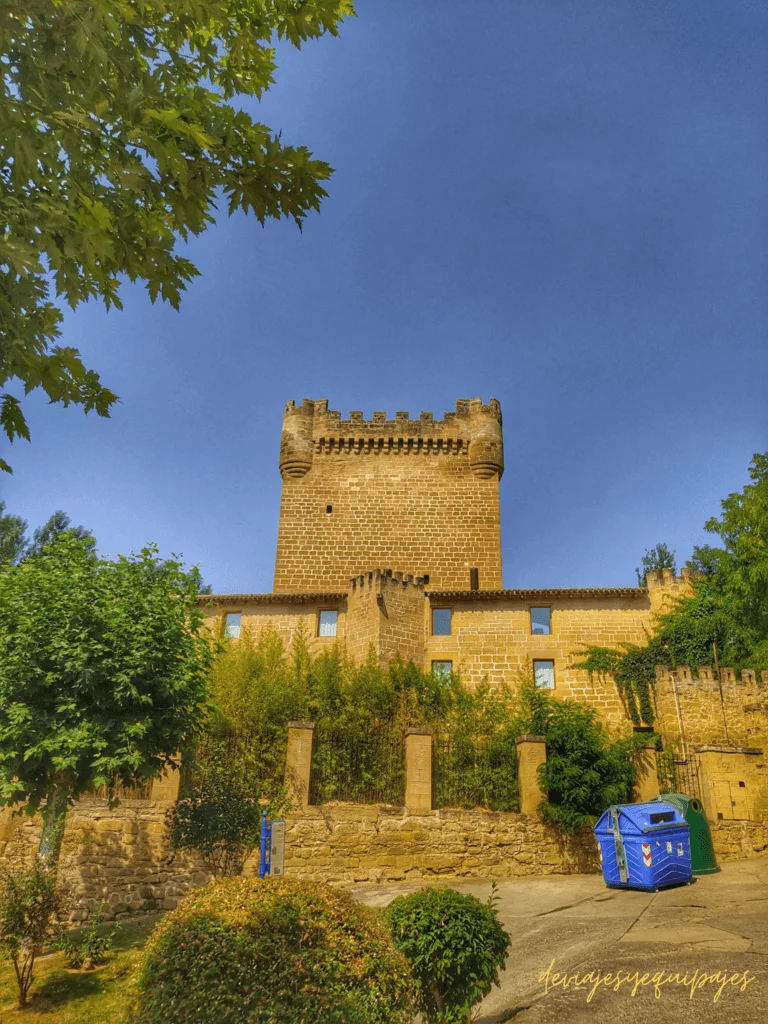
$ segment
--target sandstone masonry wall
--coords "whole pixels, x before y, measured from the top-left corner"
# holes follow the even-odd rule
[[[457,401],[455,412],[447,413],[442,421],[434,421],[431,413],[422,413],[419,420],[410,420],[405,412],[388,421],[384,413],[375,413],[372,421],[363,421],[362,413],[352,412],[348,421],[327,408],[327,402],[305,400],[301,406],[287,404],[283,426],[280,465],[283,481],[274,583],[275,592],[346,588],[350,578],[378,566],[394,566],[415,575],[429,575],[431,586],[448,587],[469,586],[469,568],[478,568],[481,587],[502,587],[498,483],[504,467],[500,407],[494,399],[487,405],[476,399]]]

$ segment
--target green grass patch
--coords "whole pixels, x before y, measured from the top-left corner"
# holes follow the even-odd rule
[[[94,970],[81,972],[66,969],[63,952],[54,952],[40,959],[35,968],[35,979],[31,988],[29,1006],[23,1010],[17,1008],[17,989],[12,966],[9,961],[0,962],[0,1021],[4,1024],[90,1024],[125,1024],[131,990],[131,976],[145,942],[159,919],[159,915],[147,915],[147,917],[123,923],[115,938],[115,951],[107,964]],[[103,930],[109,931],[112,925],[106,925]]]

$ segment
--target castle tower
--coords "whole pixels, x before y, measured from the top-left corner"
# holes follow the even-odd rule
[[[375,412],[372,421],[364,421],[361,412],[351,412],[348,421],[328,409],[326,400],[286,404],[279,461],[283,481],[274,584],[275,593],[347,590],[350,578],[385,564],[427,579],[429,589],[499,589],[502,584],[498,483],[503,472],[502,420],[499,403],[493,399],[485,406],[480,398],[456,401],[456,410],[435,421],[430,412],[422,412],[418,420],[410,420],[407,412],[397,412],[395,420],[387,420],[385,412]]]

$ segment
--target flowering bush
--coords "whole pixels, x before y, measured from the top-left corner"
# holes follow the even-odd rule
[[[137,1001],[133,1018],[141,1024],[273,1024],[410,1024],[415,1013],[413,984],[406,959],[395,950],[391,937],[375,911],[357,905],[348,894],[324,884],[281,878],[260,880],[240,877],[216,881],[188,896],[159,923],[146,948],[137,978]]]

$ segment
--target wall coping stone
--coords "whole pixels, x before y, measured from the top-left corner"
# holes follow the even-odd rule
[[[299,729],[306,729],[313,730],[315,727],[315,723],[306,721],[288,721],[288,728]]]
[[[526,742],[530,742],[545,743],[546,741],[544,736],[530,735],[524,735],[516,738],[516,744],[520,744]]]
[[[717,746],[713,745],[702,745],[694,747],[694,753],[701,753],[713,752],[718,753],[740,753],[750,755],[763,755],[763,749],[756,747]]]

